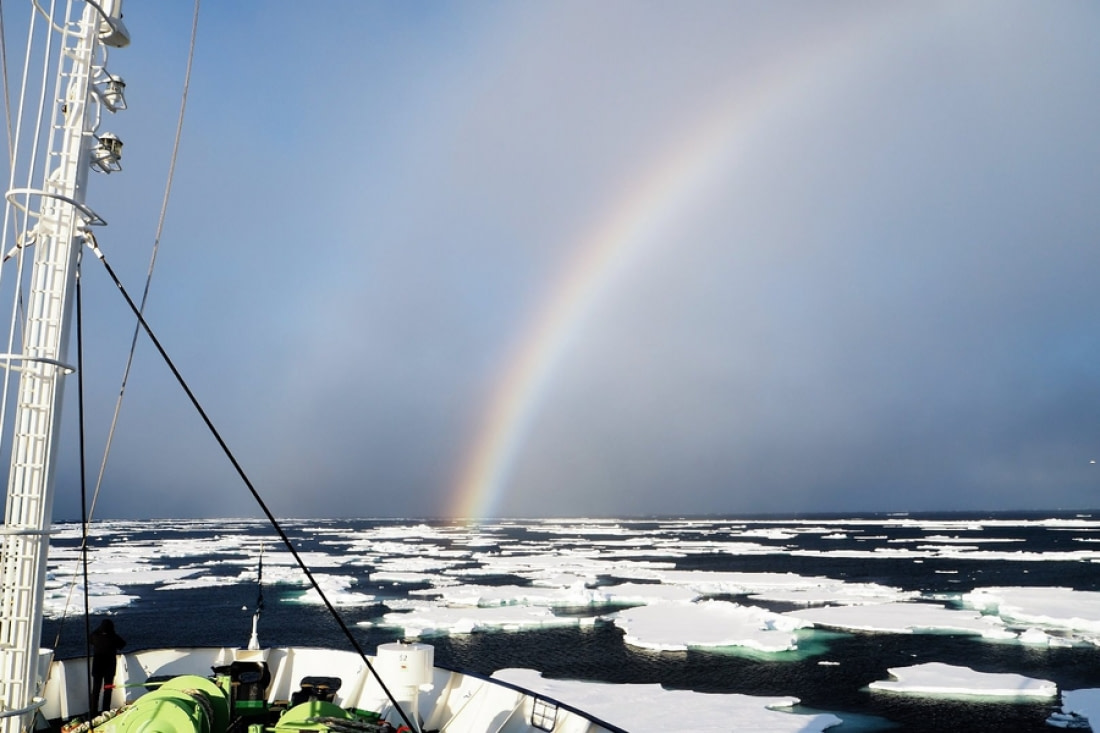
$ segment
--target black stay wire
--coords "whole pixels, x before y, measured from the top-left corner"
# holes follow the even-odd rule
[[[89,595],[88,558],[88,519],[86,488],[86,478],[84,393],[82,297],[81,276],[82,247],[76,254],[77,261],[75,271],[76,326],[78,413],[78,446],[80,483],[82,540],[80,550],[84,593],[85,659],[87,669],[89,710],[95,710],[97,702],[91,698],[94,693],[92,683],[91,662],[92,652]]]
[[[302,571],[349,642],[358,654],[404,722],[412,731],[417,729],[369,660],[365,652],[339,613],[326,596],[319,584],[270,510],[225,441],[169,356],[100,249],[93,235],[88,232],[86,240],[93,253],[103,264],[107,272],[137,319],[140,325],[172,373],[216,441]]]

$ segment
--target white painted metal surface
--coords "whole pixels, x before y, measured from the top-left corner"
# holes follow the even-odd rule
[[[421,687],[415,714],[425,730],[453,733],[533,733],[540,730],[556,733],[614,733],[614,727],[606,726],[560,704],[486,678],[433,667],[429,685]],[[355,652],[315,648],[275,648],[262,651],[272,675],[265,699],[270,703],[289,700],[298,689],[303,678],[311,676],[340,677],[341,683],[333,701],[342,707],[382,712],[396,727],[401,722],[381,688]],[[232,648],[178,648],[141,651],[122,655],[115,680],[116,690],[112,704],[117,706],[137,698],[147,690],[141,685],[151,678],[187,674],[209,676],[212,668],[240,659],[252,660],[255,652]],[[53,662],[44,692],[45,700],[43,712],[47,718],[66,720],[86,710],[87,663],[83,658]]]
[[[53,499],[53,480],[64,377],[73,370],[65,367],[76,264],[84,230],[100,221],[84,203],[91,150],[101,105],[94,85],[107,57],[99,39],[103,30],[114,31],[95,5],[69,2],[62,18],[50,18],[36,5],[28,38],[40,40],[40,55],[27,55],[28,70],[20,97],[17,134],[23,153],[13,162],[13,185],[6,196],[3,250],[18,256],[6,275],[21,278],[14,303],[5,366],[5,392],[13,373],[19,375],[14,413],[10,428],[5,409],[4,428],[11,431],[9,447],[11,454],[3,528],[0,537],[0,732],[17,733],[28,725],[38,694],[41,612]],[[13,186],[19,171],[24,171],[25,185]],[[7,240],[13,229],[15,238],[11,249]],[[24,261],[31,261],[28,276],[23,268]]]

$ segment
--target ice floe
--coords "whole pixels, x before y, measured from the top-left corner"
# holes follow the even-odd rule
[[[408,612],[386,614],[379,622],[361,621],[360,626],[391,626],[401,628],[405,636],[411,638],[460,634],[490,631],[513,631],[566,626],[575,626],[592,621],[574,616],[557,616],[548,608],[524,606],[464,607],[431,607],[414,605]]]
[[[963,595],[961,600],[966,605],[988,613],[995,613],[1010,623],[1038,626],[1044,629],[1082,633],[1093,643],[1100,644],[1100,592],[1079,591],[1067,588],[1053,587],[1022,588],[1018,587],[991,587],[977,589]]]
[[[656,684],[613,684],[546,679],[539,672],[528,669],[504,669],[495,673],[493,677],[536,692],[589,713],[620,728],[636,733],[665,733],[670,730],[689,729],[696,733],[726,733],[734,724],[737,730],[765,731],[772,733],[817,733],[842,723],[841,719],[831,714],[800,715],[780,710],[798,704],[798,699],[791,697],[765,697],[737,694],[711,694],[680,690],[668,690]],[[670,711],[678,711],[670,721]]]
[[[330,575],[317,578],[318,584],[325,595],[334,606],[341,607],[357,607],[371,604],[376,600],[373,594],[360,593],[350,589],[356,584],[356,579],[348,576],[335,576]],[[297,603],[312,604],[322,604],[323,602],[320,596],[314,588],[308,587],[301,595],[293,599]]]
[[[636,605],[672,601],[688,601],[696,599],[699,594],[687,588],[657,584],[640,584],[630,583],[592,588],[579,581],[575,580],[567,586],[551,587],[544,584],[529,586],[495,586],[459,585],[436,589],[410,591],[410,595],[436,595],[449,606],[482,606],[523,605],[565,608],[598,607],[617,605]],[[568,576],[561,580],[571,580]]]
[[[809,624],[797,619],[757,608],[721,601],[705,601],[698,603],[665,603],[640,607],[615,613],[611,617],[616,626],[623,630],[625,641],[635,646],[663,651],[724,647],[743,647],[768,652],[790,651],[796,649],[797,641],[793,631]]]
[[[1051,698],[1058,694],[1057,685],[1052,682],[1010,673],[983,673],[964,667],[959,667],[937,662],[931,662],[902,668],[892,668],[888,670],[894,680],[874,681],[869,686],[871,690],[910,694],[972,697],[977,696],[1011,699],[1016,698]]]
[[[913,602],[909,603],[884,603],[858,606],[842,605],[808,609],[790,612],[789,616],[821,626],[851,630],[898,633],[934,632],[975,634],[988,638],[1004,639],[1015,638],[1015,634],[1005,629],[1000,619],[996,617],[984,616],[976,611],[950,609],[938,604]]]

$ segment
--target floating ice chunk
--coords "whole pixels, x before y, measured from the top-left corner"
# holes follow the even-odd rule
[[[127,606],[138,600],[138,596],[125,593],[122,589],[127,586],[152,585],[158,590],[169,589],[192,582],[188,580],[201,571],[197,569],[160,569],[131,563],[127,566],[121,563],[99,563],[94,571],[89,574],[90,583],[88,597],[88,606],[91,612],[99,613],[115,608]],[[71,574],[72,568],[55,568],[47,575],[43,611],[46,616],[54,618],[74,613],[84,613],[84,584],[82,578]]]
[[[772,589],[749,595],[754,600],[780,601],[808,606],[829,604],[852,605],[880,604],[887,602],[908,600],[918,597],[919,593],[899,589],[872,583],[846,583],[842,581],[831,581],[814,587]]]
[[[1007,622],[1082,632],[1086,632],[1094,638],[1100,635],[1100,592],[1076,590],[1058,587],[989,587],[975,590],[962,596],[962,602],[968,606],[989,612],[996,612]]]
[[[345,565],[357,565],[359,558],[354,558],[316,551],[310,551],[298,550],[298,557],[310,568],[338,568]],[[298,561],[289,553],[281,548],[275,549],[268,548],[264,553],[264,573],[280,567],[293,569],[300,576],[302,572],[298,568]],[[249,560],[249,565],[259,565],[259,558]],[[200,554],[196,551],[196,555]]]
[[[548,609],[523,606],[498,606],[478,608],[459,608],[437,607],[417,610],[407,613],[388,613],[375,625],[402,628],[407,637],[435,636],[455,634],[465,634],[493,630],[513,631],[536,628],[579,625],[584,621],[576,617],[556,616]]]
[[[821,626],[854,630],[899,633],[932,632],[958,632],[978,634],[988,638],[1014,638],[1014,634],[1004,629],[999,619],[982,615],[975,611],[948,609],[941,605],[928,603],[885,603],[876,605],[854,606],[836,606],[808,609],[791,612],[785,615]]]
[[[884,558],[903,559],[937,558],[942,559],[958,559],[990,561],[1037,562],[1100,562],[1100,552],[1093,550],[1030,552],[1020,551],[992,551],[944,544],[946,545],[928,545],[915,549],[875,547],[869,550],[855,550],[851,549],[829,550],[788,548],[783,551],[790,555],[803,557],[826,557],[850,559],[880,559]]]
[[[680,728],[669,716],[670,711],[681,711],[687,715],[687,728],[696,733],[725,733],[733,729],[782,733],[818,733],[843,722],[832,714],[800,715],[776,710],[795,706],[799,699],[791,697],[767,697],[738,694],[711,694],[680,690],[668,690],[656,684],[616,684],[544,679],[538,671],[527,669],[504,669],[492,674],[495,678],[518,685],[587,712],[620,728],[636,733],[663,733]]]
[[[600,576],[637,577],[641,574],[651,578],[655,572],[671,570],[674,566],[671,562],[644,560],[609,559],[594,557],[592,553],[569,552],[550,550],[541,551],[525,545],[526,554],[492,555],[479,555],[475,558],[483,564],[483,569],[498,574],[513,574],[531,578],[545,578],[567,573],[580,576],[590,583],[595,582]]]
[[[1066,729],[1093,730],[1087,717],[1074,713],[1067,713],[1055,712],[1050,714],[1046,721],[1047,726]]]
[[[157,587],[157,591],[180,590],[219,587],[235,585],[239,584],[239,579],[235,577],[223,576],[202,575],[198,577],[187,577],[176,580],[164,582]]]
[[[664,603],[621,611],[611,615],[611,620],[624,631],[626,643],[637,647],[666,651],[685,650],[691,648],[740,646],[770,652],[794,650],[797,646],[794,630],[810,624],[756,607],[748,607],[724,601],[705,601],[697,603]]]
[[[753,528],[744,530],[740,535],[744,537],[759,537],[768,539],[783,540],[790,539],[796,537],[796,533],[787,529],[773,528],[769,527],[767,528]]]
[[[558,520],[547,520],[541,523],[536,522],[526,527],[528,533],[545,533],[553,535],[574,536],[586,537],[590,535],[612,535],[635,534],[638,530],[627,529],[623,527],[619,520],[586,519],[570,520],[556,519]]]
[[[1020,642],[1028,645],[1047,646],[1051,645],[1052,638],[1042,630],[1034,628],[1030,628],[1020,634],[1018,638]]]
[[[71,587],[47,587],[44,594],[43,613],[47,618],[60,618],[70,615],[83,613],[85,606],[84,590],[82,585]],[[93,584],[87,602],[90,613],[100,614],[111,609],[128,606],[138,599],[137,596],[124,594],[119,587],[103,584]]]
[[[964,537],[941,535],[930,535],[922,538],[896,538],[889,541],[892,543],[902,543],[906,542],[919,543],[953,544],[960,545],[971,545],[976,542],[983,544],[996,543],[1022,543],[1027,540],[1020,538],[996,537]]]
[[[670,570],[654,574],[662,583],[685,586],[704,594],[743,594],[752,593],[763,594],[783,590],[835,587],[843,583],[827,577],[803,576],[792,573],[715,572]]]
[[[376,571],[418,572],[423,573],[430,572],[440,572],[458,564],[460,560],[437,557],[432,557],[420,555],[414,556],[389,556],[375,562]]]
[[[413,595],[439,595],[448,605],[478,607],[512,605],[544,606],[557,608],[641,604],[674,601],[690,601],[699,595],[688,589],[654,584],[636,584],[630,583],[589,589],[581,582],[574,581],[571,586],[563,588],[504,586],[480,586],[470,585],[412,591]]]
[[[692,601],[698,598],[699,594],[691,588],[660,584],[647,584],[625,583],[612,586],[606,586],[595,589],[600,595],[604,603],[611,604],[626,604],[639,603],[650,604],[664,602],[681,602]]]
[[[561,573],[554,575],[547,575],[536,578],[532,580],[534,585],[554,588],[567,588],[576,586],[577,584],[586,585],[586,579],[576,574],[570,573]]]
[[[411,595],[437,595],[449,606],[482,607],[518,605],[523,606],[588,606],[596,601],[596,596],[582,585],[569,589],[539,587],[457,585],[446,588],[412,591]]]
[[[379,571],[370,573],[371,580],[379,582],[384,582],[410,584],[429,583],[427,584],[440,583],[441,577],[435,574],[399,571]]]
[[[902,668],[892,668],[888,670],[895,680],[875,681],[868,686],[873,690],[912,694],[923,694],[957,696],[988,696],[1008,698],[1029,697],[1049,698],[1058,695],[1057,685],[1052,682],[1009,673],[983,673],[964,667],[959,667],[937,662],[933,662]]]
[[[347,607],[371,605],[376,600],[374,595],[353,592],[348,589],[356,583],[356,578],[340,575],[321,575],[314,573],[314,578],[321,589],[332,605],[340,607]],[[322,604],[321,597],[311,585],[304,594],[297,598],[296,602],[304,604]]]
[[[178,582],[199,574],[202,570],[195,568],[186,568],[170,569],[131,565],[130,567],[99,567],[90,573],[90,577],[93,582],[93,591],[95,583],[101,583],[117,586],[147,585],[160,587]],[[59,570],[49,576],[51,582],[68,585],[75,580],[79,585],[82,581],[78,577]]]

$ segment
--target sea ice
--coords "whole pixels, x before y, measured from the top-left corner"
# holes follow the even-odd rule
[[[377,582],[399,583],[413,585],[417,584],[444,585],[446,582],[444,578],[436,574],[406,571],[375,571],[370,574],[371,580]]]
[[[987,696],[1005,698],[1032,697],[1049,698],[1058,695],[1057,685],[1052,682],[1009,673],[983,673],[968,668],[949,665],[937,662],[932,662],[903,668],[892,668],[887,671],[896,679],[885,681],[874,681],[868,686],[873,690],[912,694],[925,694],[955,696]]]
[[[1013,633],[1006,631],[998,618],[986,616],[974,611],[948,609],[938,604],[912,602],[908,603],[887,603],[858,606],[835,606],[806,609],[787,613],[788,616],[821,626],[851,630],[900,633],[935,632],[960,632],[980,635],[984,637],[1002,639],[1016,637]]]
[[[685,586],[702,594],[765,594],[775,592],[787,592],[797,589],[813,589],[825,587],[839,587],[844,583],[826,577],[812,576],[803,576],[792,573],[714,572],[683,570],[669,570],[654,574],[656,578],[665,584]]]
[[[435,607],[427,609],[418,609],[405,613],[387,613],[379,622],[359,622],[363,627],[372,625],[402,628],[406,637],[440,636],[454,634],[465,634],[490,630],[504,630],[508,631],[561,626],[577,626],[592,621],[574,617],[554,615],[549,609],[525,606],[495,606],[491,607],[469,607],[457,608]]]
[[[695,733],[725,733],[733,729],[771,733],[818,733],[843,722],[832,714],[799,715],[777,709],[795,706],[800,701],[792,697],[764,697],[739,694],[711,694],[680,690],[668,690],[656,684],[617,684],[545,679],[538,671],[527,669],[504,669],[492,674],[496,678],[523,687],[582,710],[632,733],[659,733],[688,728]],[[670,711],[679,711],[671,717]]]
[[[325,595],[334,606],[345,607],[365,606],[374,603],[375,596],[368,594],[354,592],[349,589],[356,583],[356,579],[350,576],[334,575],[313,575]],[[302,596],[297,598],[296,602],[306,604],[322,604],[321,597],[311,585]]]
[[[386,600],[393,610],[415,606],[417,615],[397,614],[386,620],[435,633],[461,633],[467,629],[515,628],[560,623],[543,615],[547,608],[590,607],[589,623],[609,605],[647,604],[672,627],[697,631],[697,641],[727,641],[728,629],[708,629],[693,598],[718,595],[746,596],[763,604],[772,601],[819,607],[787,613],[790,625],[802,621],[848,629],[908,633],[963,632],[1039,645],[1071,644],[1083,640],[1100,645],[1100,593],[1054,588],[979,588],[960,597],[969,609],[948,609],[919,594],[890,587],[785,573],[683,571],[657,557],[692,552],[787,553],[877,558],[961,558],[970,561],[1100,559],[1100,550],[1038,553],[969,548],[1017,541],[984,531],[991,527],[1029,527],[1029,521],[1001,520],[928,521],[899,517],[882,520],[755,522],[663,521],[665,537],[647,521],[640,530],[630,521],[544,522],[505,523],[475,527],[438,527],[397,523],[355,530],[322,521],[300,522],[293,533],[309,535],[327,549],[302,553],[316,576],[339,605],[364,605],[378,601],[371,595],[352,591],[354,582],[422,584],[431,588],[415,594],[435,597],[430,603],[412,604]],[[148,524],[119,521],[95,524],[98,531],[117,537],[137,536],[125,549],[112,544],[94,547],[91,553],[92,604],[98,612],[135,601],[126,589],[139,585],[171,590],[255,582],[260,548],[264,546],[264,583],[302,587],[306,580],[273,536],[258,533],[259,521],[206,520],[166,524],[150,539]],[[69,592],[68,583],[81,557],[78,548],[70,544],[51,549],[46,613],[53,616],[83,605],[80,582]],[[868,549],[800,550],[788,548],[792,537],[814,534],[826,539],[854,538]],[[1079,532],[1100,531],[1097,520],[1048,521],[1053,528]],[[881,528],[902,527],[923,534],[895,544]],[[645,637],[638,629],[645,613],[635,609],[637,640],[660,647],[678,640]],[[57,537],[71,543],[79,542],[80,525],[60,525]],[[513,614],[478,608],[446,609],[457,604],[509,607]],[[480,578],[513,576],[508,585],[490,586]],[[521,525],[527,536],[506,536]]]
[[[595,607],[614,605],[630,605],[656,603],[666,601],[693,601],[698,594],[688,589],[656,584],[625,584],[589,588],[582,582],[575,582],[568,586],[553,588],[544,585],[534,586],[496,586],[456,585],[450,587],[411,591],[409,595],[438,595],[448,606],[491,606],[514,605],[543,606],[560,608]]]
[[[66,585],[62,586],[47,584],[44,595],[43,612],[46,617],[57,618],[84,613],[85,601],[83,584],[72,586]],[[123,593],[119,587],[103,584],[93,584],[87,599],[89,612],[93,614],[101,614],[113,609],[130,605],[138,597]]]
[[[107,567],[99,566],[98,570],[89,572],[89,587],[88,602],[91,613],[98,613],[129,605],[139,597],[126,593],[121,589],[127,585],[169,585],[182,582],[199,572],[194,569],[153,569],[129,566],[114,563]],[[48,574],[45,586],[43,613],[48,617],[56,618],[84,612],[84,584],[81,574],[72,574],[77,570],[77,566],[67,565],[65,569],[55,568]]]
[[[559,537],[581,536],[587,539],[589,536],[633,534],[637,534],[637,530],[625,528],[618,520],[583,519],[579,520],[548,519],[550,520],[535,521],[525,528],[530,533],[544,533]]]
[[[749,598],[754,600],[775,601],[800,604],[806,606],[833,604],[852,606],[910,600],[920,596],[917,592],[907,591],[872,583],[848,583],[841,581],[832,581],[811,587],[777,588],[750,594]]]
[[[1076,633],[1094,643],[1100,643],[1100,592],[1084,591],[1055,587],[990,587],[977,589],[962,596],[962,602],[967,606],[989,612],[997,612],[1006,622]]]
[[[794,630],[809,625],[796,619],[753,607],[749,607],[723,601],[705,601],[697,603],[661,603],[618,612],[610,616],[615,625],[624,630],[624,640],[633,646],[664,651],[685,650],[692,648],[740,646],[768,652],[788,651],[798,648]]]

